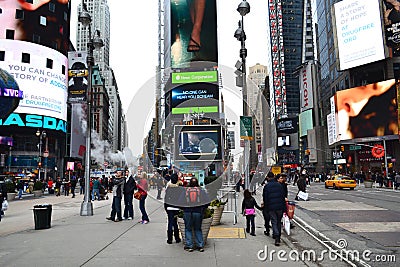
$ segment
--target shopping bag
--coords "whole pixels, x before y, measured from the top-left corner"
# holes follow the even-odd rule
[[[298,195],[298,199],[299,198],[306,201],[308,200],[308,193],[301,191],[299,191],[297,197]]]
[[[293,219],[294,215],[295,207],[295,203],[290,201],[288,201],[286,202],[287,212],[287,216],[290,218],[288,219]]]
[[[6,211],[8,208],[8,201],[6,200],[4,200],[2,204],[2,211]]]
[[[287,214],[285,213],[284,212],[282,219],[283,226],[285,231],[287,235],[290,235],[290,220]]]

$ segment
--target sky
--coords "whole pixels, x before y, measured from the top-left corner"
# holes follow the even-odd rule
[[[156,68],[158,64],[158,0],[134,1],[130,4],[120,4],[124,1],[108,0],[110,11],[111,21],[110,52],[110,66],[114,71],[123,108],[126,113],[139,90],[151,82],[155,75]],[[240,43],[234,36],[235,31],[238,27],[238,21],[242,18],[236,10],[242,0],[217,0],[218,30],[218,55],[219,65],[234,69],[235,64],[240,58]],[[251,8],[249,13],[244,17],[244,29],[247,37],[246,46],[248,54],[246,59],[247,67],[257,64],[267,65],[267,24],[268,4],[267,0],[247,0]],[[71,23],[71,39],[74,44],[77,18],[77,6],[82,0],[72,0]],[[131,145],[140,150],[143,139],[134,137],[139,143]],[[145,132],[150,128],[144,126]],[[136,133],[128,133],[131,137]]]

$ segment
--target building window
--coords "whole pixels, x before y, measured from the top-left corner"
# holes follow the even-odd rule
[[[22,62],[25,63],[30,63],[30,54],[26,53],[22,53]]]
[[[46,67],[50,69],[54,68],[53,67],[53,60],[51,59],[47,59],[46,63]]]
[[[19,9],[16,9],[15,19],[24,20],[24,11]]]
[[[39,45],[40,41],[40,36],[36,34],[33,34],[33,41],[34,43],[38,43]]]
[[[47,21],[46,17],[42,16],[40,16],[40,25],[45,26],[47,26]]]
[[[5,51],[0,51],[0,61],[4,61],[5,59]]]
[[[6,39],[14,40],[14,36],[15,32],[14,30],[7,29],[6,32]]]
[[[49,11],[53,13],[55,12],[55,4],[51,2],[49,4]]]

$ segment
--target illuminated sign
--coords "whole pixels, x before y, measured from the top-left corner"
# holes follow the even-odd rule
[[[361,0],[345,0],[334,4],[337,46],[339,54],[339,63],[341,71],[347,69],[356,67],[362,65],[381,60],[385,58],[380,7],[379,0],[359,1]]]
[[[59,131],[66,133],[67,126],[67,122],[59,119],[46,116],[36,115],[24,114],[20,114],[12,113],[8,118],[0,120],[0,126],[12,126],[25,127],[40,128]]]
[[[206,82],[217,82],[218,80],[217,71],[203,71],[201,72],[186,72],[172,73],[172,83],[174,84],[181,83],[185,83]]]
[[[19,90],[23,91],[23,99],[20,100],[19,105],[14,112],[22,114],[34,114],[56,118],[65,121],[67,120],[67,68],[68,64],[67,57],[56,50],[32,43],[14,40],[0,39],[0,48],[5,51],[4,61],[0,61],[0,67],[12,75],[18,85]],[[25,62],[20,61],[24,54]]]
[[[313,92],[312,71],[312,64],[310,63],[302,67],[301,71],[300,80],[300,112],[313,108]]]

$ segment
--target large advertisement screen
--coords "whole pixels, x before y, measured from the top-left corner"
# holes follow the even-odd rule
[[[175,159],[184,161],[191,160],[200,160],[206,161],[221,160],[222,156],[221,127],[220,125],[214,125],[206,126],[203,125],[199,126],[175,126],[175,135],[178,141],[176,144],[176,155]]]
[[[55,0],[37,1],[8,0],[6,1],[0,1],[0,39],[4,39],[17,40],[35,43],[57,50],[66,56],[69,49],[70,35],[70,0]]]
[[[200,61],[213,62],[218,63],[217,24],[217,15],[216,0],[198,1],[176,0],[170,0],[171,6],[170,5],[171,48],[171,68],[185,68],[190,67],[192,62]]]
[[[339,55],[339,69],[344,70],[373,62],[381,60],[385,58],[381,16],[379,0],[359,1],[361,0],[345,0],[339,2],[334,5],[335,15],[335,19],[334,23],[336,27],[337,46]]]
[[[299,114],[299,131],[300,137],[307,135],[307,130],[313,129],[313,124],[314,126],[313,119],[313,114],[312,109],[310,109],[308,110],[303,112]]]
[[[172,96],[171,100],[172,114],[187,114],[196,112],[211,113],[217,113],[219,104],[219,90],[218,85],[209,83],[192,83],[190,84],[186,84],[176,87],[172,91]]]
[[[400,17],[399,12],[400,2],[397,0],[382,0],[383,4],[383,13],[385,29],[385,32],[387,44],[390,47],[396,48],[400,46]]]
[[[81,103],[86,101],[86,94],[88,86],[88,70],[86,62],[87,58],[87,52],[69,52],[68,55],[69,65],[68,76],[69,80],[68,81],[68,98],[69,102],[74,103],[81,102]]]
[[[338,125],[338,135],[340,140],[368,137],[391,135],[398,135],[397,104],[397,99],[395,79],[375,83],[336,92],[336,118]]]
[[[19,89],[23,91],[23,99],[21,99],[18,108],[13,112],[18,113],[41,115],[67,121],[67,85],[68,75],[67,71],[68,61],[67,57],[56,50],[32,43],[21,41],[4,39],[0,41],[0,50],[5,52],[4,60],[0,62],[0,67],[12,75],[18,84]]]
[[[313,91],[312,70],[312,64],[310,63],[301,68],[300,83],[300,112],[304,112],[306,110],[311,109],[314,107],[313,100]]]

